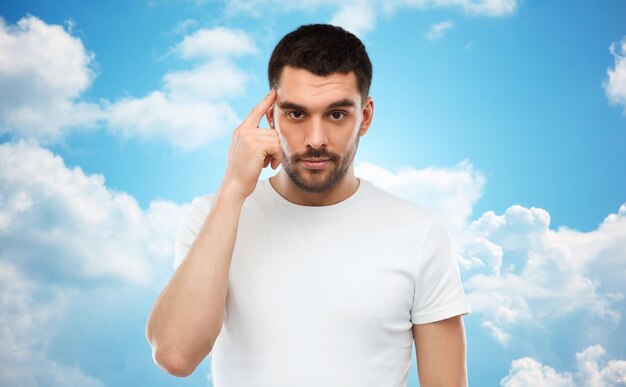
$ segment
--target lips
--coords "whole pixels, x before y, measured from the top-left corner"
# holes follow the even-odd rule
[[[326,167],[331,161],[331,159],[316,159],[312,158],[314,159],[302,159],[302,164],[305,168],[312,169],[322,169]]]

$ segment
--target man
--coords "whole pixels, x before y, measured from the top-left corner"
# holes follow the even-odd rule
[[[462,315],[469,313],[447,229],[437,216],[420,206],[396,197],[354,175],[353,159],[360,139],[371,126],[375,103],[368,94],[373,71],[362,41],[343,29],[327,25],[307,25],[285,36],[276,46],[269,63],[270,92],[233,133],[225,176],[216,194],[195,197],[177,231],[175,273],[155,303],[145,330],[157,365],[175,376],[188,376],[209,353],[212,360],[213,383],[217,387],[346,386],[373,387],[406,386],[414,340],[421,386],[466,386],[465,339]],[[282,164],[282,169],[270,179],[258,181],[262,168],[270,166],[275,169]],[[264,115],[271,128],[257,128]]]

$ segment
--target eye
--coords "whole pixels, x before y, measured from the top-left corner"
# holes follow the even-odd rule
[[[330,113],[329,116],[332,120],[338,120],[342,119],[346,115],[345,112],[339,111],[334,111]]]
[[[303,118],[304,117],[304,113],[300,111],[291,111],[287,113],[288,118],[295,120],[299,120]]]

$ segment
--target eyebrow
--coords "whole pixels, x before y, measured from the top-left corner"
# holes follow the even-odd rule
[[[355,105],[354,101],[347,99],[343,99],[334,102],[329,105],[327,109],[332,109],[340,107],[354,107]],[[301,110],[305,111],[307,110],[304,106],[288,101],[284,101],[277,104],[282,109],[297,110]]]

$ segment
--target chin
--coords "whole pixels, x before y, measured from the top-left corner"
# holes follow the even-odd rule
[[[295,176],[291,176],[292,182],[302,190],[306,192],[315,193],[323,193],[331,190],[336,187],[343,177],[344,176],[338,177],[335,170],[327,171],[329,170],[314,170],[312,171],[308,170],[304,172],[299,171]]]

